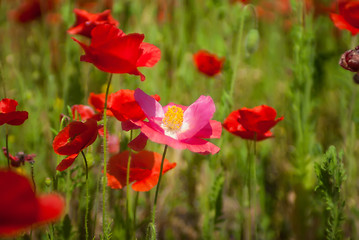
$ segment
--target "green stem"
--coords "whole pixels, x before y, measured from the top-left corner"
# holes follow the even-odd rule
[[[168,145],[165,145],[164,151],[162,156],[160,172],[158,183],[156,189],[155,197],[154,202],[152,216],[152,223],[154,227],[155,225],[155,216],[157,200],[160,184],[162,176],[163,167],[165,156],[167,151]]]
[[[235,81],[237,77],[237,72],[238,66],[240,59],[241,50],[243,35],[244,26],[245,18],[245,12],[247,8],[247,6],[244,6],[243,11],[242,9],[241,14],[242,14],[240,20],[239,31],[236,40],[237,44],[235,47],[236,52],[234,61],[232,66],[233,72],[231,79],[230,86],[230,90],[229,94],[232,100],[233,98],[235,83]]]
[[[139,197],[139,193],[137,190],[135,197],[133,212],[133,224],[134,234],[136,231],[136,216],[138,201]]]
[[[88,165],[86,157],[84,152],[82,150],[81,153],[83,157],[85,165],[86,181],[85,186],[86,184],[86,204],[85,221],[85,226],[86,240],[88,240],[89,233],[88,224],[89,206],[89,191],[88,174]]]
[[[31,176],[34,188],[34,193],[36,193],[36,185],[34,177],[34,163],[31,163]]]
[[[129,154],[127,166],[126,181],[126,225],[127,223],[126,231],[127,239],[131,239],[132,229],[130,222],[131,222],[130,211],[130,189],[129,185],[130,173],[130,169],[132,157],[132,150],[130,147],[129,152]],[[133,136],[133,132],[131,129],[130,134],[130,143],[132,140]]]
[[[103,119],[104,123],[103,130],[104,128],[103,147],[104,154],[103,165],[104,163],[103,173],[104,173],[102,181],[103,189],[103,216],[103,235],[104,239],[108,239],[107,233],[106,230],[106,195],[107,175],[107,138],[107,114],[106,116],[107,109],[107,105],[109,89],[111,84],[112,76],[112,72],[109,77],[108,84],[106,90],[104,108]]]
[[[6,142],[6,150],[7,154],[6,152],[8,167],[9,170],[10,168],[10,159],[9,155],[8,140],[8,126],[6,126],[6,140],[5,138]]]

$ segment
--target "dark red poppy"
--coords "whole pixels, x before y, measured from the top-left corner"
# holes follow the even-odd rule
[[[74,25],[70,28],[69,28],[67,32],[71,34],[77,34],[85,36],[90,38],[91,36],[91,32],[97,25],[104,24],[108,24],[113,25],[117,27],[119,24],[111,15],[111,10],[106,10],[101,13],[90,13],[85,10],[78,9],[74,9],[74,12],[76,16],[76,21]]]
[[[205,50],[200,50],[195,54],[193,55],[193,59],[196,66],[198,70],[208,76],[212,76],[216,75],[220,73],[225,60],[226,59],[217,57],[215,54],[212,54]]]
[[[71,108],[73,116],[73,119],[78,121],[80,120],[85,121],[89,119],[94,119],[98,121],[101,120],[101,114],[96,114],[94,110],[89,106],[83,105],[73,105]]]
[[[0,199],[0,237],[13,237],[22,234],[27,230],[34,227],[52,222],[59,219],[64,211],[65,203],[63,198],[56,194],[48,194],[36,196],[29,180],[25,177],[14,172],[5,170],[0,170],[0,195],[2,196]]]
[[[273,136],[270,130],[273,127],[280,121],[284,119],[284,117],[282,117],[275,119],[277,114],[275,109],[265,105],[261,105],[253,108],[252,109],[244,108],[231,112],[228,117],[224,120],[223,126],[227,131],[244,139],[260,141]]]
[[[26,23],[35,20],[40,17],[46,12],[50,11],[54,9],[58,0],[48,0],[44,1],[40,0],[23,0],[22,3],[17,9],[10,12],[10,16],[13,20],[18,22],[21,23]]]
[[[144,120],[146,117],[144,113],[141,108],[136,101],[134,95],[134,90],[123,89],[109,95],[108,98],[108,108],[107,115],[111,116],[115,116],[119,121],[123,122],[129,120],[135,121]],[[93,105],[98,112],[103,112],[105,98],[105,94],[98,94],[90,93],[89,104]],[[157,95],[151,95],[157,102],[161,98]]]
[[[339,14],[333,13],[329,14],[336,27],[340,29],[345,29],[349,31],[350,31],[353,36],[359,33],[359,1],[343,0],[339,0],[338,2]]]
[[[123,31],[110,24],[101,24],[94,28],[91,33],[91,43],[89,46],[81,42],[74,38],[71,38],[75,41],[82,47],[86,54],[81,56],[80,60],[94,64],[99,69],[105,72],[114,73],[126,73],[134,75],[141,75],[141,81],[145,81],[145,76],[136,68],[141,67],[152,67],[161,59],[161,52],[159,48],[151,44],[143,42],[144,36],[143,34],[134,33],[126,35]]]
[[[77,121],[73,121],[62,130],[58,134],[55,138],[53,142],[53,148],[55,152],[60,155],[67,155],[68,157],[62,160],[57,167],[56,170],[61,171],[65,170],[71,165],[82,150],[92,144],[96,140],[97,136],[98,129],[96,120],[92,119],[88,119],[85,123]]]
[[[5,98],[0,101],[0,126],[4,124],[15,125],[21,125],[28,117],[28,112],[24,111],[16,111],[16,106],[17,108],[18,103],[17,101],[12,99]]]
[[[25,162],[34,163],[34,157],[37,155],[33,154],[26,154],[23,152],[19,152],[14,156],[9,153],[9,158],[13,167],[18,167],[25,164]],[[7,157],[7,151],[6,147],[3,147],[2,149],[5,156]]]
[[[160,172],[161,161],[162,159],[162,155],[154,152],[142,151],[136,154],[132,153],[130,170],[129,183],[136,182],[132,185],[132,189],[136,191],[148,191],[157,185]],[[130,152],[126,151],[113,156],[112,156],[109,161],[107,166],[108,170],[107,174],[108,184],[111,188],[116,189],[120,189],[126,186],[127,165]],[[170,163],[166,158],[164,161],[162,175],[168,171],[176,166],[176,163]]]

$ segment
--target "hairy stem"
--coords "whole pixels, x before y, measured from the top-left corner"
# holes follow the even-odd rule
[[[88,240],[89,233],[88,224],[89,206],[89,191],[88,174],[88,165],[86,157],[84,152],[82,150],[81,153],[83,157],[85,165],[86,181],[85,186],[86,184],[86,204],[85,221],[85,226],[86,240]]]
[[[103,189],[103,238],[107,240],[108,238],[106,230],[106,195],[107,175],[107,126],[107,114],[106,116],[107,109],[107,105],[109,89],[111,84],[112,76],[112,72],[109,77],[108,84],[106,90],[104,108],[103,119],[104,125],[103,127],[104,131],[103,144],[103,148],[104,154],[103,152],[104,157],[103,161],[104,166],[103,171],[103,177],[102,181]]]

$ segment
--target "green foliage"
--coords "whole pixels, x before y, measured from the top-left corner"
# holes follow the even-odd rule
[[[331,146],[326,153],[321,162],[315,164],[315,169],[318,181],[316,188],[317,191],[320,191],[322,198],[326,205],[326,209],[329,213],[329,218],[327,224],[326,235],[328,240],[338,240],[343,239],[342,232],[342,227],[344,220],[344,213],[345,201],[343,195],[343,184],[346,178],[343,162],[343,154],[341,153],[338,155],[334,146]]]
[[[157,238],[157,234],[155,225],[151,222],[148,225],[146,235],[146,240],[156,240]]]

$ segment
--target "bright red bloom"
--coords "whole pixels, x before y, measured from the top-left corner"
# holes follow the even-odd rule
[[[350,31],[353,36],[359,33],[359,1],[343,0],[339,0],[338,2],[339,14],[331,13],[330,16],[336,27],[340,29],[345,29],[349,31]]]
[[[65,203],[62,197],[56,194],[48,194],[36,196],[29,180],[25,177],[14,172],[5,170],[0,170],[0,195],[2,196],[0,199],[0,237],[9,237],[18,235],[31,228],[37,225],[47,224],[60,218],[64,210]]]
[[[96,94],[91,92],[88,101],[88,103],[94,107],[98,112],[103,113],[105,100],[105,93]],[[112,112],[109,110],[109,106],[111,105],[112,94],[109,94],[108,97],[107,104],[107,108],[106,115],[109,116],[113,116]]]
[[[54,9],[57,2],[57,0],[48,0],[44,1],[38,0],[24,0],[20,6],[15,10],[10,12],[10,17],[14,20],[20,23],[26,23],[35,20],[40,17],[46,12],[50,11]]]
[[[123,89],[109,95],[108,100],[107,115],[111,116],[115,116],[118,120],[122,122],[130,120],[135,121],[144,120],[146,117],[144,113],[141,108],[136,101],[134,95],[134,90]],[[104,108],[105,94],[98,94],[90,93],[89,104],[93,105],[97,111],[102,112]],[[151,95],[157,102],[161,98],[157,95]]]
[[[74,9],[74,12],[76,16],[76,21],[74,25],[70,28],[69,28],[67,32],[71,34],[77,34],[85,36],[90,38],[91,36],[91,32],[97,25],[104,24],[108,24],[113,25],[117,27],[119,24],[111,15],[111,10],[105,10],[104,12],[100,13],[90,13],[85,10],[78,9]]]
[[[132,186],[132,189],[136,191],[148,191],[157,185],[159,177],[162,155],[154,152],[142,151],[136,154],[132,153],[129,181],[130,183],[135,182]],[[120,189],[126,186],[127,166],[128,161],[129,157],[129,152],[125,151],[111,157],[107,165],[108,169],[107,176],[108,182],[108,186],[114,189]],[[176,166],[176,163],[170,163],[166,158],[164,161],[162,175],[168,171]]]
[[[74,38],[71,38],[75,41],[82,47],[86,54],[81,56],[80,60],[94,64],[99,69],[105,72],[114,73],[126,73],[134,75],[141,75],[141,81],[145,81],[145,76],[136,68],[141,67],[152,67],[161,59],[161,51],[155,46],[151,44],[143,42],[144,36],[143,34],[134,33],[126,35],[123,31],[110,24],[101,24],[94,28],[91,33],[91,43],[89,46],[81,42]]]
[[[12,99],[5,98],[0,101],[0,126],[6,123],[6,124],[13,125],[21,125],[28,117],[28,112],[24,111],[16,111],[16,106],[17,108],[18,103],[17,101]]]
[[[73,116],[73,120],[77,120],[78,121],[80,120],[85,121],[89,119],[94,119],[98,121],[101,120],[101,116],[100,114],[96,114],[94,110],[89,106],[83,105],[73,105],[71,108]]]
[[[270,130],[273,127],[280,121],[285,117],[281,117],[275,120],[277,114],[275,109],[265,105],[261,105],[253,108],[253,109],[244,108],[231,112],[224,122],[223,125],[224,128],[231,133],[244,139],[260,141],[273,136]]]
[[[225,58],[220,58],[218,57],[214,54],[212,54],[205,50],[200,50],[200,51],[193,55],[193,59],[196,66],[198,70],[208,76],[213,76],[219,74],[221,71]]]
[[[71,165],[82,150],[92,144],[96,140],[97,136],[98,129],[96,120],[92,119],[88,119],[85,123],[77,121],[73,121],[62,130],[58,134],[55,138],[53,142],[53,148],[55,152],[60,155],[68,155],[68,157],[62,160],[58,166],[57,166],[56,170],[61,171],[65,170]]]
[[[24,165],[26,161],[27,162],[34,163],[34,157],[37,155],[33,154],[26,154],[23,152],[19,152],[14,156],[9,153],[9,158],[13,167],[19,167],[20,165]],[[6,147],[3,147],[2,149],[5,156],[7,157],[7,151]]]

